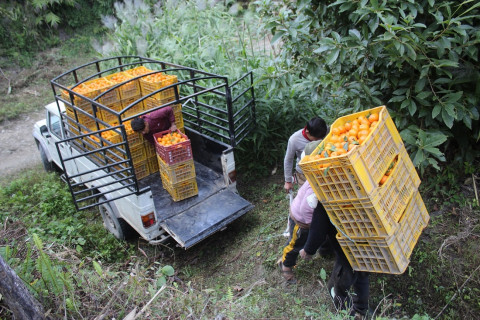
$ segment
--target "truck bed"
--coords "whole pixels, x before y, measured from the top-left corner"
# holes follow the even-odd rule
[[[215,232],[221,230],[228,224],[244,214],[254,206],[224,185],[223,176],[213,170],[194,160],[198,190],[198,195],[192,197],[181,201],[175,202],[170,195],[163,187],[159,174],[150,175],[141,181],[141,186],[150,186],[157,217],[160,224],[171,236],[185,248],[191,247],[191,246]]]
[[[154,204],[157,214],[157,219],[161,221],[165,220],[196,205],[213,195],[217,193],[223,188],[225,188],[225,184],[223,180],[223,176],[209,168],[196,161],[194,161],[198,191],[198,195],[186,199],[181,201],[175,202],[167,191],[163,187],[159,173],[151,175],[139,181],[141,187],[150,186],[152,193]]]

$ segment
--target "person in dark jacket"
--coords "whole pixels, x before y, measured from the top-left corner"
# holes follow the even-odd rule
[[[362,319],[368,313],[369,283],[369,276],[368,272],[361,272],[353,270],[336,238],[337,231],[331,222],[322,204],[319,202],[313,213],[308,237],[303,249],[300,252],[300,256],[305,259],[309,260],[324,241],[328,237],[336,257],[336,259],[333,270],[328,282],[327,287],[332,298],[335,306],[339,310],[350,310],[351,314],[356,319]],[[354,295],[349,295],[350,288],[353,288]]]
[[[173,110],[170,106],[157,110],[153,111],[143,116],[136,118],[131,121],[131,126],[134,131],[142,133],[145,139],[154,144],[153,134],[170,129],[171,131],[175,131],[177,129],[175,123],[175,118]]]
[[[302,258],[307,260],[311,258],[320,247],[328,240],[329,244],[335,255],[336,259],[332,273],[327,284],[327,287],[337,310],[349,310],[351,315],[358,319],[364,319],[368,311],[369,287],[369,276],[368,272],[362,272],[353,270],[336,237],[337,231],[335,227],[331,222],[323,205],[317,199],[317,205],[313,204],[314,209],[307,239],[299,254]],[[353,297],[349,292],[350,288],[353,288]],[[307,145],[305,149],[312,149]]]

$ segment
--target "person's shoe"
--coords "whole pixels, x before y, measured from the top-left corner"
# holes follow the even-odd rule
[[[287,284],[295,284],[297,281],[295,277],[294,273],[292,269],[284,266],[282,260],[279,260],[278,262],[278,266],[281,273]]]

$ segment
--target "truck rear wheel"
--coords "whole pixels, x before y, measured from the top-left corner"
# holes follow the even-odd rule
[[[118,239],[123,240],[127,240],[133,237],[135,233],[134,229],[124,220],[118,217],[115,210],[111,207],[113,206],[109,203],[104,203],[99,205],[99,209],[102,216],[104,227]]]

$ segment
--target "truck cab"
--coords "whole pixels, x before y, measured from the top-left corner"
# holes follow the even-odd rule
[[[250,80],[237,98],[232,97],[232,89],[225,77],[207,74],[205,78],[220,79],[221,85],[215,84],[211,89],[200,85],[198,74],[206,75],[202,71],[145,58],[125,56],[99,60],[71,70],[52,80],[55,101],[45,106],[46,118],[35,124],[33,132],[45,169],[61,171],[63,178],[68,184],[78,211],[98,207],[106,228],[119,239],[126,239],[137,234],[152,244],[163,243],[171,237],[182,247],[186,249],[225,227],[254,207],[240,196],[236,189],[236,174],[234,154],[235,146],[252,130],[254,121],[254,98],[251,74],[243,76],[236,84]],[[169,105],[182,105],[182,128],[191,144],[198,194],[178,201],[166,189],[158,171],[139,175],[138,166],[132,159],[133,153],[125,128],[129,121],[135,117]],[[151,65],[150,74],[174,72],[191,76],[170,86],[159,88],[143,95],[136,96],[125,108],[113,110],[113,105],[103,105],[101,97],[109,92],[103,92],[94,97],[83,96],[74,90],[84,79],[79,81],[78,74],[89,66],[93,66],[93,76],[98,77],[147,64]],[[150,97],[172,88],[176,95],[151,109],[142,109],[136,114],[128,113],[129,106],[145,103]],[[233,101],[242,101],[242,107],[236,110],[236,115],[242,115],[241,135],[235,136],[235,110]],[[119,122],[106,122],[99,111],[109,112],[118,117]],[[78,119],[86,116],[96,123],[96,127],[85,127]],[[223,113],[227,126],[220,126],[212,111]],[[122,138],[113,142],[103,138],[105,132],[113,133]],[[134,82],[130,80],[110,87],[109,91],[121,90],[122,86]],[[73,84],[66,85],[61,82],[67,76],[73,76]],[[214,127],[219,127],[232,134],[215,134]],[[78,105],[86,101],[92,112]],[[209,105],[205,100],[226,104]],[[209,94],[208,99],[202,99],[203,94]],[[250,93],[249,99],[244,98],[245,93]],[[112,62],[117,62],[117,66],[111,67]],[[219,95],[223,99],[216,99],[214,95]],[[195,90],[184,89],[194,86]],[[103,63],[108,66],[102,70]],[[134,80],[142,79],[143,75]]]

